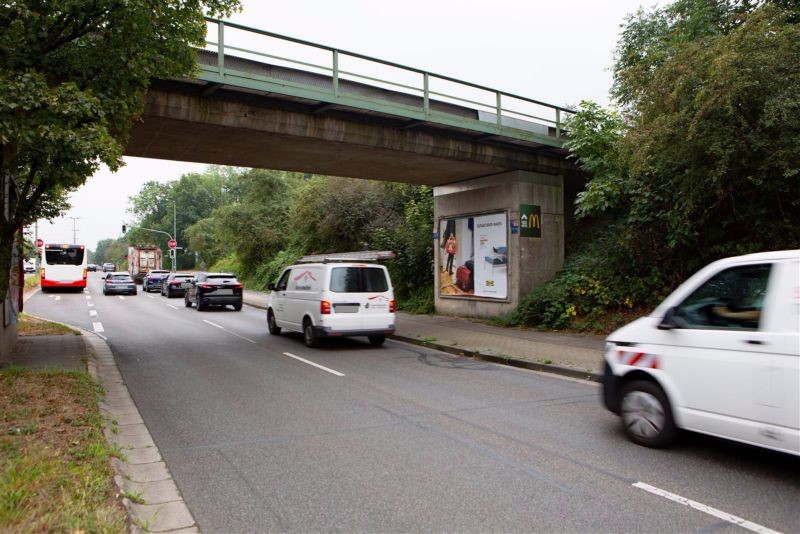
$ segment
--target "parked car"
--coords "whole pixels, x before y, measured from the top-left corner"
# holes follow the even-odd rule
[[[34,264],[30,262],[24,262],[23,265],[23,269],[25,273],[35,273],[36,269]]]
[[[115,271],[115,264],[113,263],[108,263],[108,262],[103,264],[102,269],[103,272],[111,272]]]
[[[190,286],[194,275],[186,273],[172,273],[161,283],[161,295],[168,298],[185,296],[185,289]]]
[[[87,265],[87,271],[90,272],[96,272],[97,270],[97,265],[92,263],[91,263]]]
[[[366,336],[372,345],[379,346],[384,343],[386,335],[394,333],[396,304],[388,271],[385,266],[361,262],[300,263],[286,268],[276,283],[268,285],[272,292],[268,298],[267,311],[267,321],[270,334],[277,335],[284,329],[303,333],[305,343],[310,347],[317,346],[321,337]]]
[[[690,278],[663,301],[649,316],[641,318],[611,334],[606,342],[603,397],[606,408],[621,416],[624,430],[632,441],[645,446],[664,447],[675,441],[678,427],[800,456],[800,250],[754,254],[724,259],[710,264]]]
[[[221,306],[232,305],[236,311],[242,310],[242,301],[243,285],[236,278],[234,274],[228,273],[199,273],[186,289],[184,297],[186,308],[196,304],[197,310],[201,311],[212,306]]]
[[[103,285],[103,295],[116,294],[126,294],[137,295],[137,287],[134,281],[128,272],[110,272],[105,278]]]
[[[153,269],[148,272],[142,279],[142,291],[149,292],[154,289],[158,289],[160,291],[164,280],[169,276],[170,272],[169,270]]]

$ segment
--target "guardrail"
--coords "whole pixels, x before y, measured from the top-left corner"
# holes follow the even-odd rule
[[[216,34],[216,41],[207,40],[205,51],[216,55],[216,65],[200,62],[200,78],[204,81],[287,95],[398,116],[421,123],[433,123],[481,132],[487,137],[498,136],[560,147],[564,140],[564,120],[575,111],[546,103],[453,78],[344,50],[212,18],[207,18],[209,36]],[[285,69],[280,77],[242,66],[243,62]],[[293,48],[293,57],[278,55],[277,50]],[[252,44],[260,39],[270,41],[266,44],[252,50]],[[287,76],[286,72],[307,73],[309,77]]]

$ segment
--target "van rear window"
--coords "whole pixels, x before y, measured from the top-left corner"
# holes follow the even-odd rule
[[[353,293],[380,292],[388,291],[388,282],[384,270],[379,268],[359,267],[338,267],[331,270],[331,277],[330,290],[334,292]]]

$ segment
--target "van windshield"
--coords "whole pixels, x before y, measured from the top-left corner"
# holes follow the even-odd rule
[[[380,268],[360,267],[338,267],[331,270],[331,277],[330,290],[334,292],[351,293],[384,292],[388,291],[388,282],[384,270]]]

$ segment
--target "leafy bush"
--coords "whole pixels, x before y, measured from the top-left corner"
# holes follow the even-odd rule
[[[398,310],[415,314],[434,314],[434,289],[432,285],[425,287],[418,287],[405,298],[397,297],[398,305]]]
[[[240,264],[235,254],[230,254],[215,262],[209,269],[209,271],[214,272],[240,273],[241,271]]]

